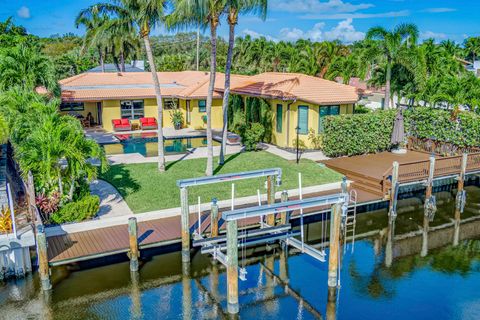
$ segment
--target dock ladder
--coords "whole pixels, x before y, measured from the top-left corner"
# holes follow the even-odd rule
[[[347,237],[352,237],[351,249],[351,253],[354,253],[355,237],[356,218],[357,208],[357,190],[352,189],[349,194],[349,203],[348,208],[345,219],[344,226],[344,253],[346,252],[347,246]]]

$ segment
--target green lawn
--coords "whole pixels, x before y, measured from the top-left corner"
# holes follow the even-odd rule
[[[137,213],[180,206],[180,200],[179,191],[176,185],[177,179],[200,177],[204,175],[206,159],[193,159],[168,163],[166,172],[162,174],[158,172],[156,163],[142,164],[114,165],[100,178],[114,185],[124,198],[132,210]],[[281,190],[286,189],[293,189],[298,187],[298,172],[302,171],[303,187],[341,181],[341,175],[310,160],[302,160],[297,164],[266,152],[248,152],[229,156],[224,166],[216,168],[215,174],[220,174],[278,167],[283,169]],[[200,195],[202,203],[209,202],[215,197],[220,200],[230,199],[231,183],[222,183],[189,188],[189,199],[192,204],[197,202]],[[264,195],[265,191],[264,185],[265,178],[235,181],[236,197],[256,195],[258,188]],[[219,162],[215,158],[214,163]]]

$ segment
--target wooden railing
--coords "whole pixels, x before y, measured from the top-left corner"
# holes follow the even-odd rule
[[[464,153],[468,153],[471,154],[480,152],[480,148],[471,146],[472,147],[460,147],[454,144],[447,142],[430,139],[424,139],[410,136],[408,139],[408,148],[415,151],[422,152],[430,154],[434,153],[434,154],[442,156],[458,156]]]
[[[398,179],[399,183],[420,182],[428,179],[430,162],[429,160],[421,160],[417,161],[404,163],[399,164],[399,175]],[[453,156],[451,157],[446,157],[436,158],[435,162],[434,177],[442,177],[460,174],[461,166],[462,156]],[[466,172],[467,174],[473,172],[480,171],[480,152],[476,153],[468,154]],[[392,165],[383,175],[383,179],[382,186],[384,194],[386,195],[391,187],[391,178],[393,167]]]

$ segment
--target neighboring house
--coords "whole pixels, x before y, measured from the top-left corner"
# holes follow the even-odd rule
[[[125,72],[144,72],[145,70],[145,64],[143,60],[135,60],[130,63],[131,64],[126,64],[125,67]],[[88,72],[118,72],[118,68],[120,67],[112,63],[107,63],[109,64],[104,64],[104,70],[106,71],[102,71],[102,67],[100,66],[95,67],[87,71]]]
[[[478,77],[480,77],[480,60],[476,60],[478,61],[474,61],[473,64],[470,64],[466,67],[467,71],[474,72],[474,74]]]
[[[313,129],[316,133],[321,132],[324,116],[353,113],[354,105],[359,99],[355,87],[301,74],[279,73],[263,73],[255,76],[232,75],[231,92],[245,97],[250,96],[263,98],[271,104],[273,115],[273,143],[283,147],[292,147],[298,126],[301,140],[309,144],[307,136],[309,129]],[[109,132],[113,131],[112,119],[128,118],[137,125],[140,117],[157,117],[157,107],[151,74],[147,72],[140,73],[85,73],[60,81],[62,92],[61,112],[85,117],[91,112],[95,122]],[[185,71],[181,72],[158,72],[163,99],[164,111],[163,127],[174,127],[170,118],[170,111],[177,108],[183,113],[185,126],[196,129],[206,129],[206,100],[209,82],[209,73],[198,71]],[[224,90],[224,74],[218,72],[212,106],[212,128],[220,129],[223,123],[222,108],[222,94]]]
[[[383,109],[385,105],[385,87],[377,88],[368,85],[367,81],[361,79],[357,77],[352,77],[349,82],[349,85],[355,87],[359,96],[359,100],[357,104],[362,105],[370,109],[374,110],[379,109]],[[335,80],[340,83],[343,82],[341,77],[337,77]]]

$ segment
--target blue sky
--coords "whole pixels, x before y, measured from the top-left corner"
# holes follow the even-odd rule
[[[287,40],[292,41],[302,38],[309,38],[313,40],[328,40],[339,39],[346,43],[361,39],[370,27],[380,25],[390,28],[401,22],[411,22],[418,25],[422,38],[434,37],[439,41],[451,39],[461,43],[467,36],[480,36],[480,25],[478,21],[480,9],[480,1],[472,0],[270,0],[267,20],[263,21],[253,16],[242,16],[237,29],[237,35],[249,34],[255,38],[262,35],[275,40]],[[0,0],[0,20],[13,16],[16,23],[25,26],[30,33],[42,36],[71,32],[82,34],[83,30],[75,28],[73,21],[79,10],[100,1],[90,0],[80,0],[76,1],[66,0]],[[224,37],[227,33],[226,22],[223,22],[219,33]],[[157,34],[165,31],[159,29],[153,32]]]

